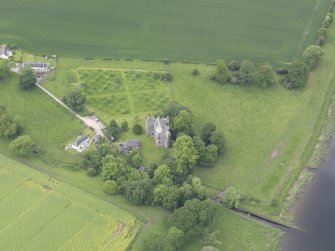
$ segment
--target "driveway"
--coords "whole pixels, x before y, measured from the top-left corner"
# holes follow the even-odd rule
[[[58,103],[73,114],[85,124],[88,128],[92,128],[98,136],[99,135],[104,136],[103,133],[103,129],[107,128],[105,126],[97,117],[93,116],[87,116],[83,117],[79,115],[79,114],[75,112],[65,104],[58,98],[55,96],[50,92],[43,87],[37,82],[36,85],[39,88]]]

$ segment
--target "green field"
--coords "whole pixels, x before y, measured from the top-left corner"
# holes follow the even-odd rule
[[[57,163],[71,162],[80,156],[76,153],[65,152],[65,146],[75,140],[76,136],[82,132],[86,132],[87,130],[81,122],[76,119],[73,115],[66,111],[55,102],[51,101],[49,97],[38,89],[27,92],[25,92],[19,89],[17,76],[11,75],[10,78],[5,81],[0,81],[0,103],[6,106],[10,115],[18,118],[24,129],[23,134],[29,134],[40,150],[43,158],[48,162]],[[10,141],[2,141],[0,144],[8,145]]]
[[[335,52],[330,44],[325,47],[325,55],[319,68],[311,74],[309,82],[305,88],[298,90],[288,90],[278,84],[266,89],[262,89],[255,87],[244,87],[227,84],[222,85],[208,80],[208,74],[215,69],[211,66],[174,63],[167,65],[160,63],[137,61],[117,61],[70,59],[58,59],[57,66],[59,70],[52,81],[46,81],[45,86],[59,97],[73,86],[63,81],[67,72],[79,67],[100,68],[142,69],[146,71],[169,71],[175,76],[171,86],[172,99],[188,106],[194,114],[197,132],[203,123],[210,121],[215,122],[220,130],[224,132],[226,140],[226,153],[214,168],[196,168],[195,174],[202,178],[203,182],[207,185],[214,188],[223,189],[229,186],[234,186],[268,204],[285,186],[293,173],[301,167],[301,157],[309,141],[319,117],[326,95],[332,95],[333,84],[332,79]],[[199,70],[201,75],[195,77],[191,73],[196,66]],[[120,119],[129,118],[128,114],[115,117]]]
[[[0,250],[46,250],[71,250],[126,250],[139,228],[139,222],[130,214],[110,204],[91,196],[84,192],[50,177],[12,160],[0,154]]]
[[[99,118],[107,122],[116,116],[125,115],[133,115],[137,113],[140,113],[161,111],[163,107],[170,99],[169,87],[168,84],[154,78],[152,72],[135,71],[104,69],[87,69],[78,68],[77,72],[79,84],[83,87],[84,93],[87,98],[87,108],[97,114]]]
[[[54,0],[47,1],[41,0],[2,0],[0,12],[0,40],[13,42],[25,49],[38,54],[55,54],[63,56],[73,56],[159,59],[166,58],[202,62],[213,62],[216,58],[235,59],[242,59],[246,58],[274,63],[288,62],[315,39],[315,30],[319,27],[328,7],[330,0],[262,0],[224,0],[185,0],[181,1],[171,0],[159,0],[155,1],[147,0],[130,0],[126,1],[118,0],[80,0],[76,1]]]

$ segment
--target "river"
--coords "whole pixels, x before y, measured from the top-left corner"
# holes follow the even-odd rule
[[[314,179],[308,187],[302,197],[297,203],[294,210],[294,224],[299,227],[302,231],[289,231],[283,240],[282,251],[335,251],[335,137],[333,137],[325,160],[316,171]]]

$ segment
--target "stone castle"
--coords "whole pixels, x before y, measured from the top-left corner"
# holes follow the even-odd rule
[[[169,124],[169,117],[163,118],[150,116],[146,116],[146,134],[151,137],[154,137],[156,145],[156,146],[161,147],[168,148],[170,145],[171,134]]]

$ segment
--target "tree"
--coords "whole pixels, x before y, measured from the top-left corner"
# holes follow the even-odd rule
[[[310,45],[305,51],[303,54],[303,59],[305,63],[309,68],[309,69],[313,69],[317,66],[320,61],[322,54],[322,49],[317,45]]]
[[[107,128],[107,132],[110,136],[116,138],[114,139],[119,139],[121,132],[122,131],[120,127],[117,122],[113,119],[110,123]]]
[[[187,135],[191,136],[194,134],[193,123],[194,123],[192,114],[185,110],[181,110],[178,114],[174,119],[173,121],[172,128],[171,128],[175,135],[176,135],[179,133],[183,133]]]
[[[212,78],[214,80],[220,83],[226,83],[230,81],[231,77],[229,73],[228,67],[227,66],[224,60],[218,60],[217,62],[217,66],[216,70],[213,75]]]
[[[200,200],[203,200],[207,198],[207,193],[205,188],[202,184],[201,179],[197,177],[192,177],[191,181],[191,185],[193,190],[194,196],[194,198],[196,198]]]
[[[185,238],[187,242],[198,237],[202,234],[204,228],[209,227],[212,221],[214,214],[214,204],[210,200],[202,201],[197,199],[193,199],[185,202],[184,206],[178,209],[175,209],[173,214],[168,217],[168,223],[171,227],[173,226],[181,230],[185,233]]]
[[[209,229],[210,228],[206,228],[203,235],[203,244],[207,246],[208,247],[212,247],[215,249],[211,249],[214,250],[219,250],[215,248],[214,248],[214,246],[219,247],[222,245],[222,242],[218,240],[218,237],[220,232],[218,230],[211,233]]]
[[[139,153],[135,152],[137,154],[133,154],[130,159],[130,165],[134,168],[138,168],[142,165],[143,161],[143,159]]]
[[[165,237],[162,235],[157,234],[153,234],[151,235],[150,235],[145,239],[143,244],[142,251],[172,251],[172,248],[166,237]]]
[[[215,144],[211,144],[207,146],[206,145],[205,151],[203,155],[200,159],[200,166],[207,167],[209,167],[214,166],[217,160],[218,154],[218,149]]]
[[[256,68],[253,63],[249,60],[246,60],[242,61],[240,70],[239,74],[240,82],[242,85],[248,85],[253,84],[256,80]]]
[[[33,142],[30,136],[28,135],[23,135],[25,136],[21,136],[11,142],[9,145],[10,150],[14,152],[15,154],[20,155],[26,155],[32,152]]]
[[[274,84],[275,80],[275,75],[271,65],[267,64],[261,64],[257,70],[257,74],[256,76],[257,80],[256,84],[262,87],[265,88]]]
[[[120,177],[126,175],[129,171],[129,169],[126,162],[121,158],[112,156],[114,155],[109,155],[107,156],[108,160],[103,164],[103,167],[101,173],[103,180],[115,180],[115,181]]]
[[[143,127],[139,124],[135,124],[133,128],[133,133],[136,135],[141,135],[143,132]]]
[[[36,81],[36,76],[32,69],[28,66],[25,66],[21,71],[19,77],[19,85],[21,89],[26,90],[30,90],[34,88],[37,80]]]
[[[82,167],[85,169],[93,168],[96,172],[100,172],[101,166],[101,159],[97,151],[89,151],[85,153],[82,160]]]
[[[184,106],[177,102],[170,102],[163,108],[163,112],[164,116],[169,116],[171,120],[172,119],[178,115],[180,111],[185,110],[191,113],[190,109],[188,107]]]
[[[289,80],[289,83],[284,85],[288,88],[297,88],[305,85],[306,81],[307,82],[309,70],[306,64],[302,60],[298,59],[298,60],[293,61],[289,70],[288,76]]]
[[[135,205],[150,205],[152,201],[152,190],[153,186],[152,181],[148,178],[144,178],[142,179],[133,181],[129,181],[126,183],[125,190],[125,194],[129,202]]]
[[[176,170],[175,170],[178,175],[187,175],[196,163],[198,159],[198,157],[196,149],[194,148],[192,138],[188,136],[184,135],[184,136],[179,137],[173,145],[172,153],[172,157],[175,159],[176,163]]]
[[[222,203],[228,208],[238,208],[242,197],[240,193],[237,189],[233,187],[229,187],[226,191],[223,198]]]
[[[8,66],[8,61],[4,60],[0,60],[0,80],[7,77],[9,75],[10,71],[9,64]]]
[[[172,185],[168,186],[164,185],[158,185],[158,186],[154,188],[153,193],[154,199],[154,203],[157,205],[161,205],[166,208],[171,210],[178,207],[178,204],[180,196],[180,191],[176,186]]]
[[[154,172],[153,180],[154,184],[154,185],[158,185],[162,184],[167,185],[172,181],[173,177],[171,174],[170,168],[166,165],[160,165]]]
[[[216,129],[216,125],[214,123],[210,122],[205,124],[201,127],[201,138],[205,143],[207,145],[211,143],[210,138],[212,135],[214,131],[215,133]]]
[[[180,250],[178,249],[185,245],[185,233],[181,230],[174,226],[170,228],[168,232],[167,238],[171,244],[175,247],[176,250]]]
[[[212,133],[210,137],[210,143],[215,145],[217,148],[218,154],[222,155],[224,152],[224,142],[225,142],[224,138],[224,134],[221,132],[216,131]]]
[[[77,112],[83,110],[84,106],[86,102],[86,98],[83,94],[81,90],[77,89],[76,89],[72,91],[67,95],[63,97],[63,102],[73,110]]]
[[[123,132],[128,131],[128,123],[125,119],[121,124],[121,127],[122,131],[125,131]]]
[[[104,183],[104,191],[109,194],[115,194],[117,190],[117,183],[113,180],[106,180]]]
[[[7,139],[16,137],[17,136],[20,134],[21,129],[20,125],[16,122],[8,115],[6,107],[2,105],[0,105],[0,137],[3,137]]]
[[[196,136],[194,136],[193,139],[193,144],[196,150],[198,157],[199,155],[198,163],[200,163],[204,156],[206,151],[206,146],[204,142],[200,137]]]

